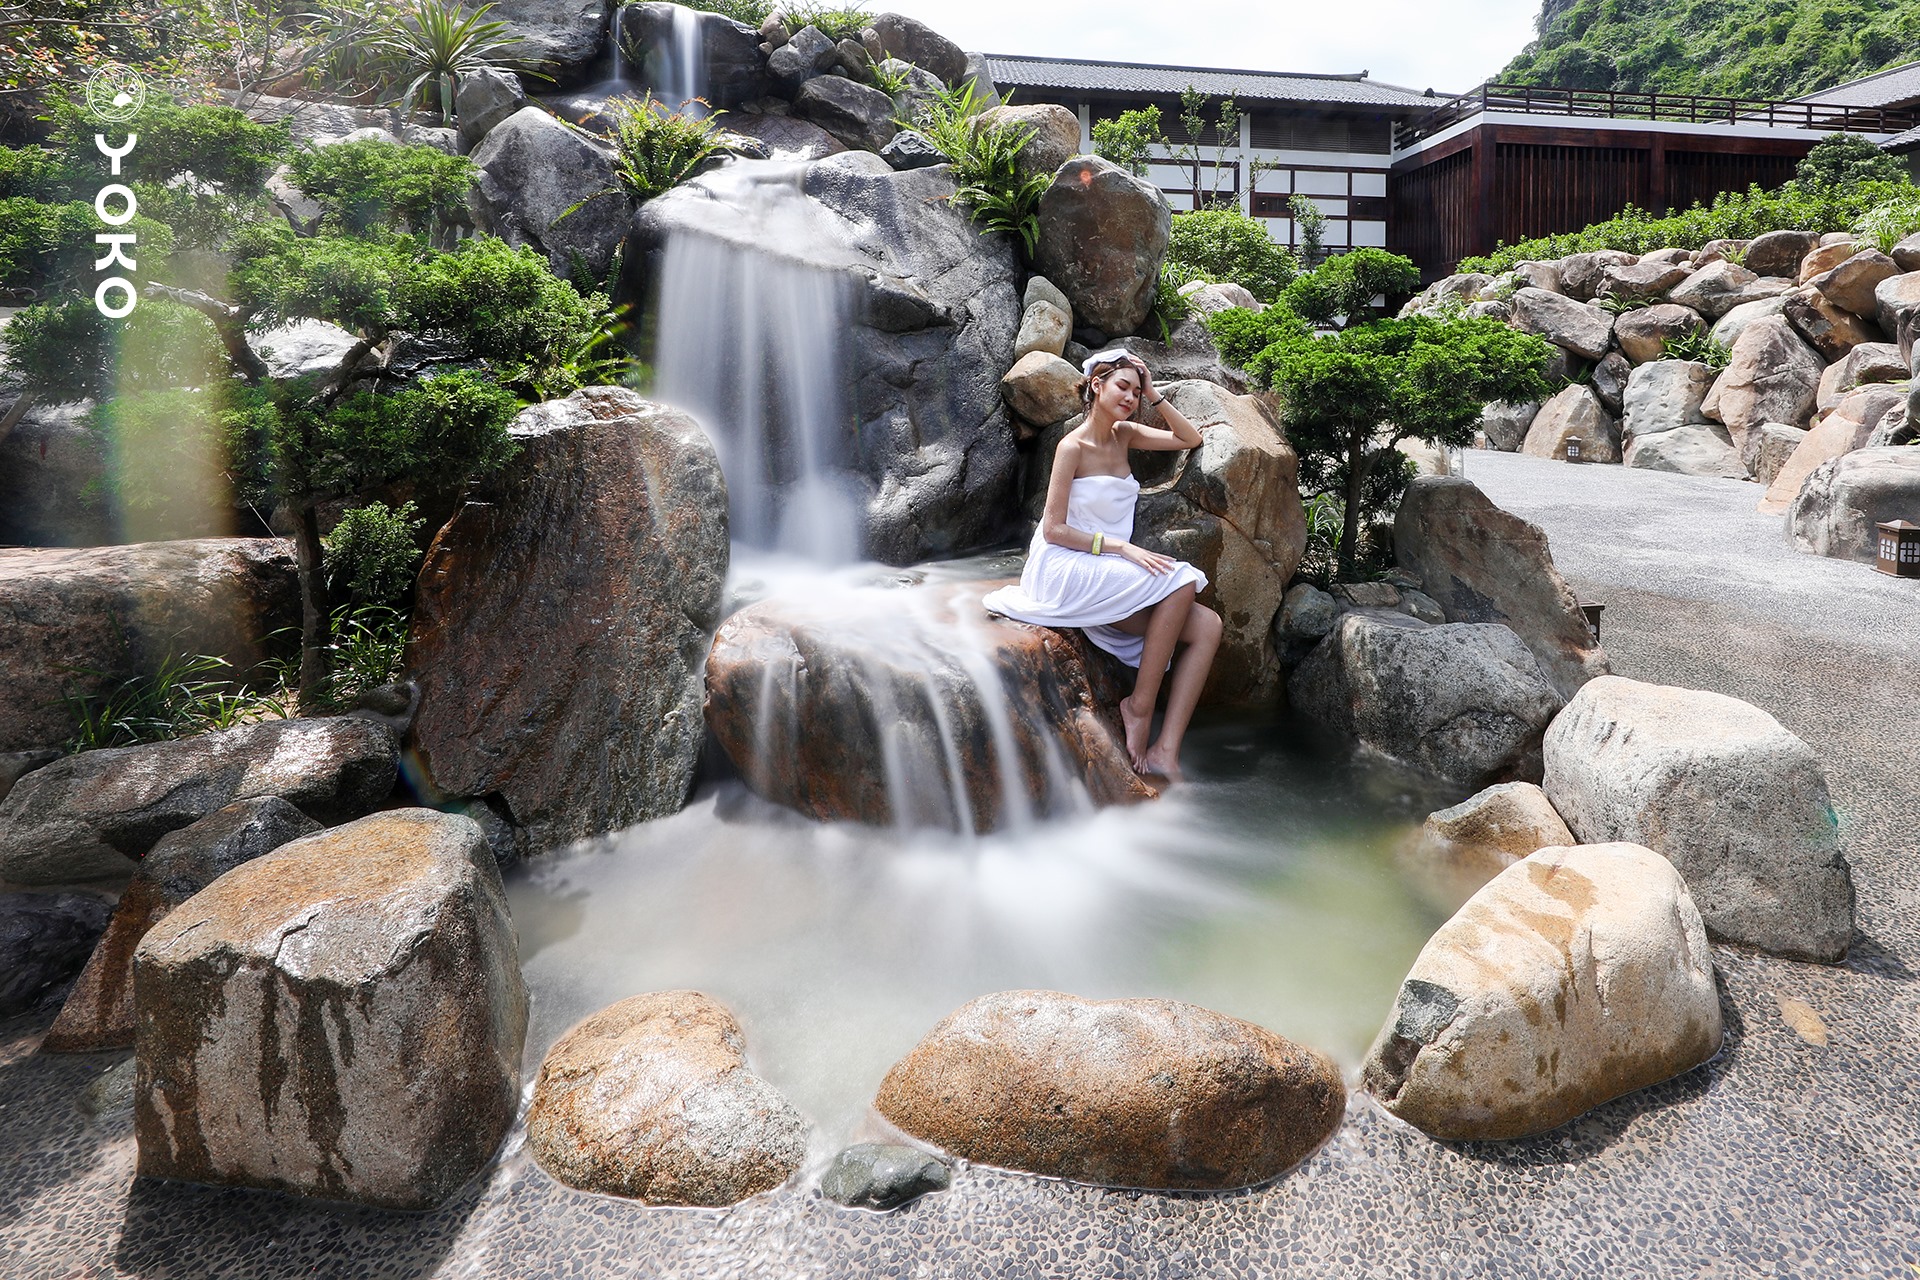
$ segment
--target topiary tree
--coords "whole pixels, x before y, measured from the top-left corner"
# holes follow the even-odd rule
[[[476,171],[471,161],[426,145],[410,145],[376,139],[365,139],[295,152],[288,161],[296,186],[324,209],[323,230],[362,237],[377,229],[414,233],[442,247],[451,247],[460,227],[467,225],[466,199]]]
[[[1837,133],[1828,136],[1814,146],[1796,168],[1795,181],[1805,186],[1821,189],[1844,187],[1873,182],[1902,182],[1908,178],[1907,168],[1900,159],[1882,150],[1870,139],[1858,134]]]
[[[1413,292],[1419,285],[1419,270],[1409,259],[1377,248],[1360,248],[1333,257],[1291,281],[1282,292],[1279,301],[1296,314],[1315,325],[1332,326],[1349,325],[1374,313],[1376,296],[1388,300]]]
[[[1471,438],[1487,402],[1538,399],[1547,392],[1544,372],[1552,350],[1544,340],[1488,318],[1440,319],[1417,317],[1357,324],[1334,334],[1316,336],[1302,328],[1292,330],[1250,359],[1249,371],[1258,383],[1275,391],[1281,400],[1289,437],[1300,456],[1304,484],[1341,495],[1344,524],[1339,554],[1339,576],[1350,581],[1356,572],[1362,516],[1399,486],[1378,484],[1390,471],[1400,440],[1417,439],[1445,447],[1464,446]]]

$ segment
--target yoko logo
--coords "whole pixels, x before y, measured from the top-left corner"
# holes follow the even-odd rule
[[[97,273],[123,266],[129,275],[137,269],[137,260],[128,252],[137,245],[137,232],[115,230],[131,223],[138,210],[137,196],[129,186],[115,181],[99,189],[93,203],[96,216],[108,230],[95,234],[96,243],[104,247],[106,253],[94,263]],[[147,93],[143,79],[130,68],[118,63],[99,67],[87,81],[86,96],[89,112],[104,123],[124,123],[133,119],[145,105]],[[131,314],[139,302],[135,285],[125,275],[112,275],[98,282],[94,297],[96,308],[104,317],[119,319]],[[129,132],[117,146],[97,132],[94,137],[96,148],[108,159],[110,176],[121,177],[122,160],[134,150],[139,135]]]

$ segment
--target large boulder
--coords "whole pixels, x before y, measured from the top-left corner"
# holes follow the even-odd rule
[[[1850,255],[1832,268],[1810,279],[1807,284],[1841,309],[1863,320],[1872,321],[1879,315],[1875,290],[1881,282],[1901,274],[1902,270],[1890,256],[1868,247]]]
[[[1547,1132],[1614,1098],[1680,1074],[1711,1058],[1720,1046],[1723,1028],[1710,948],[1687,883],[1656,854],[1631,842],[1543,848],[1502,871],[1432,936],[1416,960],[1363,1069],[1362,1082],[1394,1115],[1445,1141],[1505,1140]]]
[[[1867,342],[1854,347],[1830,365],[1823,375],[1816,396],[1816,409],[1823,413],[1835,408],[1853,391],[1861,385],[1908,380],[1910,371],[1897,346],[1891,343]]]
[[[1082,412],[1084,407],[1080,392],[1083,376],[1079,368],[1054,354],[1036,350],[1021,356],[1001,380],[1001,392],[1009,409],[1026,426],[1037,429],[1060,423]]]
[[[596,387],[525,410],[510,427],[518,452],[513,462],[478,488],[436,537],[419,574],[408,661],[422,692],[411,740],[438,789],[457,796],[499,795],[536,847],[550,847],[677,811],[690,785],[703,734],[698,670],[710,628],[718,623],[728,556],[725,486],[711,441],[693,419],[620,388]]]
[[[1418,834],[1404,846],[1400,860],[1420,887],[1451,913],[1509,865],[1545,847],[1574,844],[1574,838],[1543,791],[1531,782],[1498,783],[1455,805],[1430,813]]]
[[[1605,273],[1609,267],[1631,266],[1638,261],[1637,255],[1617,250],[1601,250],[1570,255],[1558,262],[1560,286],[1559,291],[1578,302],[1588,302],[1596,296],[1605,278]]]
[[[1783,294],[1793,287],[1794,280],[1777,277],[1762,277],[1745,268],[1724,260],[1703,267],[1671,290],[1668,296],[1669,302],[1690,307],[1711,319],[1719,319],[1739,305]]]
[[[1711,340],[1731,350],[1749,325],[1765,318],[1783,316],[1787,298],[1781,295],[1756,300],[1740,304],[1729,311],[1713,324],[1710,334]]]
[[[1778,954],[1832,961],[1844,956],[1852,937],[1854,892],[1823,770],[1811,749],[1762,710],[1719,693],[1668,687],[1610,676],[1589,683],[1554,722],[1545,739],[1545,789],[1569,827],[1586,844],[1623,840],[1646,845],[1665,856],[1680,872],[1714,936]]]
[[[1860,245],[1849,238],[1823,244],[1809,251],[1800,261],[1796,278],[1798,284],[1806,284],[1815,277],[1831,269],[1859,250]]]
[[[1610,348],[1614,320],[1608,312],[1560,294],[1529,287],[1516,291],[1511,299],[1514,327],[1536,334],[1565,349],[1590,360],[1600,360]]]
[[[110,460],[107,440],[91,427],[92,400],[60,405],[38,405],[28,410],[0,442],[0,545],[90,547],[121,541],[119,517],[107,495],[107,477]],[[0,391],[0,417],[12,409],[15,396]]]
[[[112,909],[101,898],[87,893],[24,893],[0,893],[0,1020],[27,1012],[56,996],[64,984],[81,971],[108,924]]]
[[[693,41],[701,61],[698,82],[699,96],[711,105],[729,111],[767,96],[772,86],[759,30],[718,13],[693,9],[692,21],[699,27]],[[675,5],[654,0],[621,5],[616,9],[613,35],[630,65],[644,69],[647,82],[656,86],[656,96],[665,96],[667,58],[676,57]],[[739,116],[731,113],[725,119],[729,128],[736,127]]]
[[[1614,337],[1626,358],[1636,365],[1663,359],[1668,342],[1705,333],[1708,326],[1700,314],[1690,308],[1673,304],[1660,304],[1624,312],[1614,321]]]
[[[1690,275],[1692,270],[1690,264],[1667,260],[1656,260],[1655,255],[1646,255],[1634,264],[1609,266],[1603,269],[1595,297],[1630,301],[1646,301],[1659,298]]]
[[[1735,446],[1725,428],[1715,423],[1708,422],[1683,426],[1631,440],[1624,451],[1623,460],[1626,466],[1693,476],[1745,480],[1750,475],[1739,448]]]
[[[1020,151],[1018,162],[1020,170],[1027,175],[1051,175],[1069,159],[1080,152],[1081,129],[1078,117],[1071,109],[1055,104],[1042,103],[1029,105],[1006,105],[990,108],[975,118],[975,129],[992,128],[1017,130],[1033,134]]]
[[[898,130],[893,100],[884,92],[842,76],[829,75],[811,78],[801,87],[793,102],[794,115],[818,125],[850,148],[877,152],[893,139]]]
[[[1010,991],[977,998],[948,1016],[886,1074],[874,1103],[880,1115],[906,1133],[973,1161],[1102,1185],[1170,1189],[1224,1189],[1266,1182],[1304,1161],[1332,1136],[1342,1117],[1346,1094],[1338,1071],[1327,1058],[1257,1026],[1189,1004],[1153,999],[1096,1001],[1050,991]]]
[[[1481,428],[1493,449],[1508,452],[1517,452],[1524,442],[1527,431],[1540,409],[1540,403],[1494,402],[1486,405],[1482,415]]]
[[[1302,712],[1354,740],[1364,751],[1448,783],[1475,788],[1502,781],[1539,779],[1541,734],[1564,703],[1532,654],[1511,629],[1495,623],[1426,624],[1403,614],[1364,610],[1345,614],[1289,679],[1290,700]]]
[[[543,1169],[568,1186],[655,1203],[720,1208],[781,1186],[798,1170],[806,1155],[809,1125],[779,1092],[746,1067],[744,1033],[730,1011],[702,993],[682,990],[632,996],[592,1015],[564,1034],[546,1054],[536,1081],[526,1123],[528,1147]]]
[[[1616,463],[1620,461],[1620,421],[1609,413],[1591,387],[1573,382],[1558,392],[1544,404],[1530,425],[1520,451],[1531,456],[1554,459],[1566,459],[1568,441],[1577,437],[1580,441],[1580,461],[1591,463]]]
[[[387,798],[397,777],[398,755],[390,729],[369,719],[344,718],[280,720],[145,745],[89,751],[62,759],[25,775],[0,806],[0,879],[38,886],[126,876],[162,837],[237,801],[277,795],[324,824],[364,815]]]
[[[1733,346],[1728,366],[1720,375],[1703,406],[1704,414],[1725,424],[1736,443],[1743,442],[1747,431],[1767,422],[1804,425],[1813,409],[1825,362],[1783,317],[1761,318],[1747,327]]]
[[[1747,269],[1760,276],[1796,276],[1804,257],[1820,245],[1820,234],[1812,231],[1787,229],[1767,232],[1753,239],[1746,247],[1744,262]]]
[[[536,70],[559,87],[570,87],[599,77],[613,0],[499,0],[487,17],[506,24],[507,34],[515,42],[510,50],[515,62]]]
[[[1183,380],[1199,380],[1213,383],[1239,395],[1249,390],[1244,374],[1224,363],[1204,322],[1190,317],[1175,325],[1163,341],[1137,335],[1110,342],[1109,346],[1124,349],[1146,364],[1157,386]]]
[[[626,228],[630,207],[617,189],[610,153],[587,133],[532,105],[518,110],[491,129],[470,156],[476,167],[474,210],[481,229],[515,245],[530,244],[547,256],[557,274],[570,275],[576,255],[596,280],[605,275]]]
[[[454,102],[460,142],[463,150],[470,151],[496,126],[528,104],[521,78],[512,72],[488,66],[484,66],[459,76]]]
[[[0,730],[0,752],[56,746],[78,729],[75,699],[103,697],[128,680],[153,677],[168,661],[201,654],[222,658],[235,681],[256,675],[269,657],[268,636],[299,623],[299,600],[291,543],[272,539],[218,538],[79,549],[0,549]]]
[[[1675,360],[1657,360],[1636,368],[1630,377],[1623,399],[1623,439],[1629,452],[1637,439],[1708,421],[1700,409],[1714,382],[1715,373],[1704,363]]]
[[[869,25],[877,33],[881,46],[889,56],[916,65],[949,84],[957,84],[968,75],[968,56],[959,46],[915,18],[891,12],[874,14]]]
[[[1133,334],[1146,321],[1154,302],[1171,229],[1171,210],[1156,186],[1099,157],[1080,156],[1063,163],[1038,205],[1040,235],[1034,258],[1039,269],[1069,296],[1077,322],[1115,337]]]
[[[947,202],[955,189],[950,167],[895,171],[879,156],[852,152],[807,166],[801,193],[793,194],[791,167],[737,162],[725,173],[683,185],[641,206],[629,240],[620,297],[650,307],[674,238],[713,252],[715,268],[733,273],[740,294],[760,302],[760,283],[776,264],[787,263],[843,289],[849,300],[837,342],[852,400],[831,442],[838,455],[823,460],[837,486],[853,495],[865,556],[900,565],[994,544],[1010,536],[1020,458],[998,382],[1010,367],[1022,310],[1012,249],[1004,237],[984,236]],[[749,183],[757,195],[748,199],[729,182]],[[732,425],[715,419],[706,424],[717,432]]]
[[[105,931],[41,1045],[44,1052],[90,1052],[134,1046],[133,958],[138,944],[165,915],[231,869],[319,829],[321,825],[278,796],[265,796],[232,804],[162,838],[140,863]]]
[[[1850,394],[1829,414],[1805,434],[1775,476],[1757,509],[1765,514],[1784,513],[1796,499],[1807,480],[1820,466],[1866,446],[1884,418],[1905,409],[1905,400],[1896,389],[1875,383]]]
[[[979,600],[995,583],[974,582],[836,592],[762,601],[735,614],[719,629],[706,665],[707,725],[748,783],[762,795],[817,819],[985,831],[1072,809],[1085,794],[1099,805],[1150,799],[1155,795],[1130,769],[1115,709],[1123,693],[1115,663],[1074,632],[990,618]]]
[[[1827,361],[1839,361],[1860,344],[1877,342],[1882,336],[1878,326],[1870,320],[1864,320],[1837,305],[1810,285],[1802,285],[1784,296],[1783,316]]]
[[[836,43],[810,23],[794,33],[786,43],[775,49],[768,57],[768,71],[776,88],[781,94],[791,97],[810,79],[825,73],[839,60]]]
[[[1411,482],[1403,497],[1394,526],[1394,554],[1400,567],[1419,576],[1424,592],[1439,604],[1449,622],[1499,622],[1511,628],[1528,645],[1562,699],[1570,698],[1585,682],[1609,670],[1607,658],[1588,626],[1575,594],[1554,566],[1545,532],[1537,526],[1496,506],[1470,481],[1461,477],[1423,477]]]
[[[515,1118],[528,1005],[505,895],[481,829],[465,817],[401,808],[300,839],[228,872],[155,925],[135,953],[137,1000],[135,1115],[139,1173],[149,1177],[264,1188],[398,1209],[429,1209],[450,1197],[488,1161]]]
[[[1859,449],[1826,462],[1811,473],[1788,509],[1788,530],[1797,548],[1808,553],[1873,562],[1877,555],[1877,523],[1911,518],[1920,511],[1920,447],[1901,446]]]

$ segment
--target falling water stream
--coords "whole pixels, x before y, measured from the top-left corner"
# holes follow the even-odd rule
[[[1440,918],[1401,882],[1392,851],[1424,804],[1272,718],[1202,723],[1187,738],[1188,784],[1147,805],[1097,810],[1081,796],[1039,812],[1012,806],[996,832],[978,836],[968,823],[819,824],[759,798],[738,778],[708,785],[682,813],[536,860],[509,883],[535,1015],[528,1049],[535,1060],[576,1020],[624,996],[657,989],[696,987],[727,1003],[745,1025],[752,1064],[816,1123],[816,1160],[870,1127],[867,1106],[886,1069],[946,1013],[980,993],[1046,987],[1093,997],[1158,996],[1184,999],[1252,1020],[1357,1066],[1415,954]],[[891,624],[862,642],[885,651],[893,669],[923,654],[927,681],[973,680],[1003,762],[1013,708],[986,658],[985,627],[934,629],[906,603],[917,591],[1008,571],[1006,558],[895,570],[860,562],[860,492],[840,453],[850,432],[843,351],[850,302],[840,277],[780,255],[783,237],[814,217],[792,171],[743,163],[703,179],[718,196],[713,234],[677,233],[666,252],[658,317],[657,395],[693,413],[713,435],[732,494],[733,602],[786,598]],[[889,756],[889,793],[951,797],[962,785],[950,759]]]

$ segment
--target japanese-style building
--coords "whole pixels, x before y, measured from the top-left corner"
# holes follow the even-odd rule
[[[988,55],[994,82],[1022,103],[1059,103],[1078,113],[1085,149],[1090,149],[1092,123],[1144,105],[1159,105],[1163,130],[1176,147],[1190,143],[1180,119],[1182,92],[1190,86],[1206,95],[1208,120],[1227,96],[1242,110],[1238,137],[1200,136],[1201,191],[1195,192],[1193,169],[1158,152],[1148,172],[1178,210],[1211,198],[1228,199],[1265,223],[1277,242],[1298,243],[1286,205],[1292,193],[1306,194],[1327,217],[1326,247],[1383,246],[1411,257],[1430,280],[1451,271],[1461,258],[1491,251],[1498,243],[1577,229],[1633,206],[1657,211],[1709,201],[1722,191],[1779,185],[1819,139],[1838,131],[1857,132],[1884,146],[1920,157],[1920,62],[1792,101],[1486,85],[1460,96],[1404,88],[1357,75],[1316,75]]]

